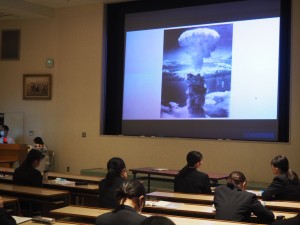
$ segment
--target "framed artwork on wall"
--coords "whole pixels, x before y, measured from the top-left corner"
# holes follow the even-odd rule
[[[23,77],[23,100],[50,100],[52,96],[52,75],[50,74],[24,74]]]

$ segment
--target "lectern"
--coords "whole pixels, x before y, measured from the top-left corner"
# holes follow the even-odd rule
[[[22,163],[24,160],[27,154],[28,150],[28,146],[24,144],[0,144],[0,163],[7,163],[11,165],[13,162],[17,162]]]

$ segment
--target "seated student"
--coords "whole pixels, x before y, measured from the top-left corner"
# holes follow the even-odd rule
[[[174,182],[174,191],[176,192],[189,193],[194,193],[211,194],[210,181],[208,175],[202,172],[196,170],[201,166],[203,157],[201,153],[197,151],[190,151],[187,155],[186,159],[187,161],[187,165],[179,171],[179,172],[176,176]]]
[[[298,177],[296,173],[289,168],[289,162],[288,160],[285,156],[279,155],[275,157],[274,157],[271,162],[271,167],[272,171],[275,176],[272,182],[262,194],[262,199],[267,201],[272,200],[281,200],[296,201],[300,201],[300,186]]]
[[[0,144],[15,144],[15,140],[12,137],[8,136],[9,128],[7,125],[3,125],[1,126],[0,135]]]
[[[173,221],[166,217],[162,216],[151,216],[147,218],[140,224],[143,225],[175,225],[175,223]]]
[[[33,140],[34,143],[33,148],[39,150],[43,153],[45,157],[44,158],[40,163],[40,164],[37,168],[40,172],[49,171],[50,169],[50,158],[48,153],[48,149],[47,145],[46,145],[41,137],[35,137]]]
[[[146,194],[144,186],[139,180],[124,180],[120,187],[115,191],[117,202],[118,200],[119,204],[112,212],[105,213],[97,217],[96,221],[96,225],[140,225],[141,223],[146,217],[141,215],[140,214],[145,203],[145,196]]]
[[[119,204],[118,203],[115,198],[114,192],[122,183],[127,177],[126,167],[124,161],[120,158],[116,157],[112,157],[107,163],[107,169],[108,171],[106,175],[106,178],[100,181],[99,184],[99,193],[100,207],[109,208],[115,208]]]
[[[215,188],[214,199],[214,205],[216,210],[215,219],[228,220],[242,222],[247,222],[250,218],[252,213],[257,216],[258,222],[266,223],[270,223],[274,220],[274,216],[273,212],[264,207],[261,203],[257,198],[255,194],[245,191],[246,187],[246,178],[244,174],[238,171],[233,171],[227,179],[227,184],[218,186]]]
[[[298,214],[298,215],[292,218],[280,220],[275,221],[277,222],[272,223],[272,225],[299,225],[300,223],[300,214]]]
[[[28,153],[25,160],[23,162],[20,167],[16,168],[13,175],[13,183],[16,184],[21,185],[34,186],[41,187],[43,183],[42,182],[42,176],[40,171],[36,169],[39,165],[44,156],[41,152],[41,151],[35,149],[31,149]]]
[[[3,225],[17,225],[17,224],[13,217],[12,217],[8,214],[7,213],[3,207],[3,201],[1,195],[0,197],[0,224]]]

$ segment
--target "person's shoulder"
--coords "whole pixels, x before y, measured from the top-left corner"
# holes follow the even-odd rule
[[[193,173],[197,174],[197,176],[204,178],[209,178],[208,174],[205,173],[201,171],[195,170],[195,172]]]
[[[112,217],[112,212],[109,212],[102,214],[97,217],[96,220],[96,225],[99,223],[101,223],[109,219],[110,219],[111,215]]]

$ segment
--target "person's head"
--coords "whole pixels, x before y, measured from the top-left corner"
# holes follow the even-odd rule
[[[3,137],[7,136],[7,135],[9,131],[9,127],[6,125],[2,125],[1,128],[1,136]]]
[[[35,149],[31,149],[28,153],[26,157],[26,158],[22,164],[22,166],[31,166],[35,168],[39,166],[41,161],[44,157],[44,156],[40,150]]]
[[[112,183],[114,179],[114,178],[118,177],[127,178],[126,166],[124,161],[121,158],[117,157],[112,157],[107,163],[107,169],[108,171],[106,177],[107,180]]]
[[[203,157],[201,153],[198,151],[191,151],[187,154],[186,158],[187,164],[189,167],[193,167],[197,168],[200,167],[200,166],[202,162]]]
[[[227,179],[227,185],[230,186],[236,186],[243,190],[247,189],[246,188],[246,185],[247,181],[245,176],[242,172],[238,171],[232,171],[234,172],[230,173]]]
[[[286,157],[282,155],[277,155],[279,156],[274,157],[271,161],[272,172],[276,175],[283,174],[283,173],[287,173],[289,169],[289,162],[287,158]]]
[[[143,207],[144,207],[146,193],[144,185],[138,180],[137,180],[127,179],[129,180],[124,180],[122,184],[116,190],[115,195],[116,193],[116,198],[120,205],[128,205],[134,208],[137,212],[141,212]]]
[[[33,140],[34,143],[40,145],[44,145],[44,143],[41,137],[35,137]]]
[[[289,162],[287,158],[286,157],[282,155],[279,155],[275,157],[271,160],[271,167],[273,174],[277,176],[282,174],[286,174],[291,182],[294,183],[298,184],[299,181],[298,176],[296,173],[289,168]]]
[[[162,216],[151,216],[147,218],[140,224],[143,225],[175,225],[175,223],[173,221],[166,217]]]

